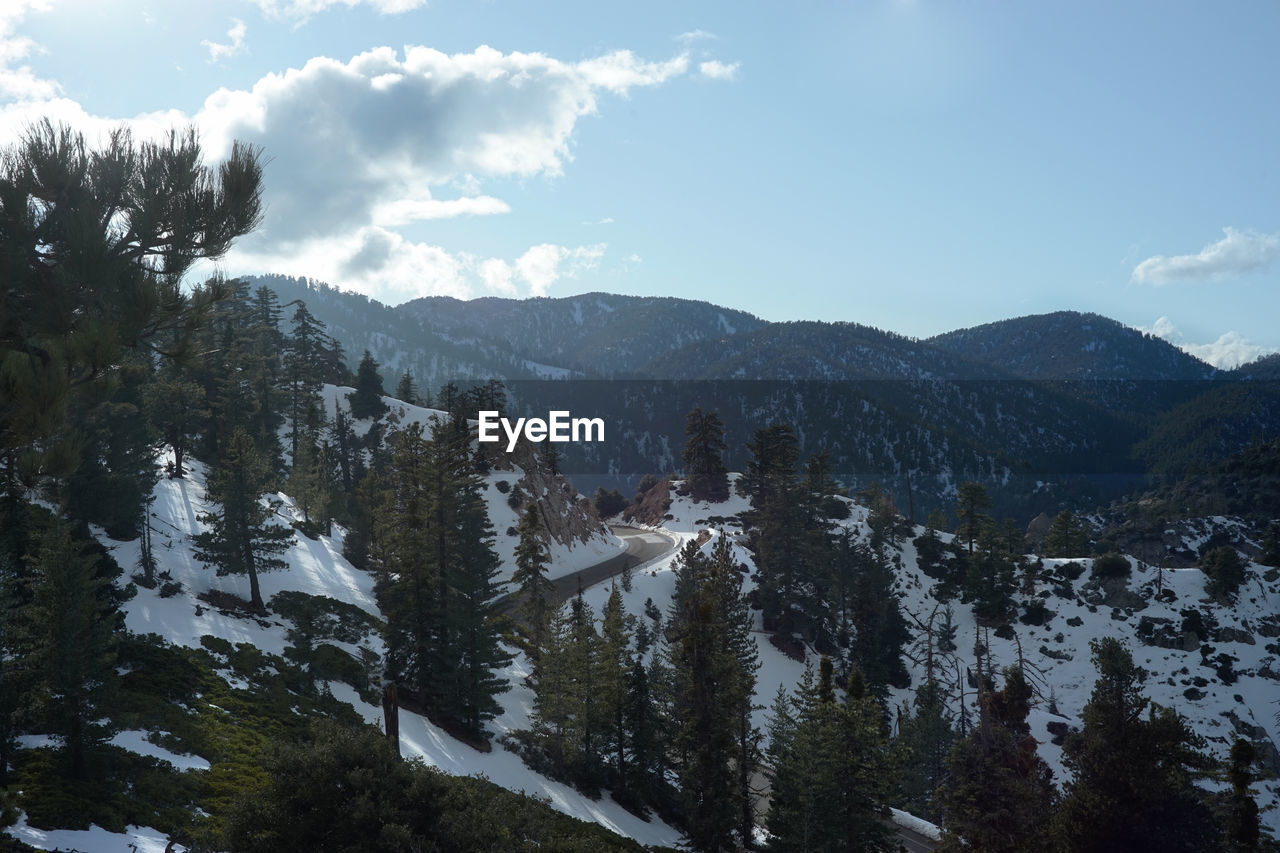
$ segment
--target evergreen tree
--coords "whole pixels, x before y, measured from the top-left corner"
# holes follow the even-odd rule
[[[1263,550],[1260,560],[1265,566],[1280,567],[1280,522],[1273,521],[1268,526],[1263,543]]]
[[[1033,691],[1018,667],[1006,670],[1003,690],[983,693],[979,726],[952,749],[948,762],[948,782],[939,790],[937,807],[943,818],[945,831],[940,851],[974,850],[1015,853],[1052,847],[1050,816],[1055,794],[1051,771],[1036,751],[1036,744],[1027,721]]]
[[[206,407],[205,390],[203,386],[187,377],[178,365],[166,364],[161,367],[157,376],[144,390],[144,408],[154,428],[173,453],[174,461],[170,476],[180,478],[185,477],[185,456],[191,442],[209,413]]]
[[[603,610],[596,663],[598,668],[595,683],[599,698],[601,723],[610,758],[610,775],[616,788],[624,790],[630,778],[626,760],[627,742],[627,711],[629,695],[629,678],[632,668],[632,657],[626,625],[626,617],[619,588],[614,586]]]
[[[251,606],[256,613],[266,613],[257,577],[260,572],[285,568],[285,562],[277,556],[287,550],[292,537],[291,529],[270,521],[282,503],[276,498],[263,499],[271,480],[271,474],[252,440],[243,428],[237,428],[228,441],[226,452],[208,481],[208,497],[220,505],[213,513],[202,513],[197,518],[210,529],[193,536],[197,559],[215,567],[219,576],[247,574],[250,582]]]
[[[976,482],[966,482],[959,487],[956,513],[959,523],[957,534],[967,545],[968,553],[973,554],[974,544],[984,530],[991,526],[992,518],[984,512],[991,507],[991,500],[984,486]]]
[[[539,658],[546,642],[553,607],[554,585],[547,576],[550,557],[547,546],[543,540],[544,533],[540,513],[536,503],[530,503],[522,516],[518,529],[519,540],[515,554],[516,568],[511,577],[511,582],[518,590],[521,610],[529,631],[535,661]]]
[[[405,370],[401,375],[397,383],[395,393],[395,398],[412,405],[421,405],[418,395],[417,389],[411,371]]]
[[[418,423],[394,434],[387,480],[371,534],[371,560],[379,575],[376,591],[387,622],[387,670],[407,695],[437,717],[457,725],[474,737],[483,736],[485,722],[501,710],[494,697],[507,686],[494,672],[511,660],[499,643],[499,615],[497,611],[499,561],[493,550],[493,533],[480,492],[480,485],[470,466],[466,444],[449,424],[436,424],[428,440]]]
[[[1013,615],[1013,594],[1017,587],[1012,556],[1001,545],[991,529],[987,528],[979,537],[977,550],[969,553],[965,575],[964,601],[972,603],[975,616],[986,625],[1007,623]]]
[[[726,538],[721,534],[707,557],[692,542],[682,551],[677,562],[676,590],[666,628],[672,683],[672,719],[675,725],[674,751],[687,818],[686,832],[698,850],[729,849],[733,844],[750,845],[755,821],[750,781],[760,760],[758,731],[751,724],[755,678],[759,664],[754,640],[750,633],[751,616],[741,593],[741,579]]]
[[[197,259],[221,257],[235,239],[256,227],[260,212],[261,165],[257,151],[235,142],[229,158],[215,169],[204,164],[195,130],[173,131],[155,143],[136,144],[124,128],[112,132],[103,147],[91,150],[80,133],[46,120],[31,126],[0,157],[0,302],[0,452],[19,460],[25,480],[64,476],[79,466],[81,441],[71,417],[73,398],[105,399],[120,376],[116,370],[128,349],[152,348],[177,356],[189,355],[192,339],[187,332],[226,290],[221,287],[185,295],[179,283]]]
[[[291,331],[285,345],[283,362],[284,384],[288,399],[288,421],[291,458],[298,456],[298,447],[306,433],[318,431],[321,408],[319,392],[323,382],[324,354],[331,344],[325,325],[311,314],[304,303],[298,302],[292,320]]]
[[[1088,551],[1087,531],[1072,511],[1064,509],[1055,518],[1045,541],[1045,555],[1051,557],[1077,557],[1086,555]]]
[[[914,713],[908,713],[905,704],[899,715],[899,731],[893,742],[893,755],[899,776],[900,786],[896,805],[913,814],[935,821],[938,816],[932,802],[935,793],[947,780],[947,758],[956,740],[952,717],[946,707],[946,692],[939,682],[931,678],[917,688],[914,700]]]
[[[864,543],[856,543],[851,547],[847,545],[838,551],[839,558],[851,566],[840,573],[850,575],[847,606],[853,631],[849,646],[849,659],[860,671],[874,693],[882,696],[888,686],[906,687],[910,679],[902,662],[902,651],[910,637],[907,623],[901,612],[898,595],[894,590],[894,573],[886,556]]]
[[[1174,711],[1150,704],[1142,692],[1146,671],[1135,665],[1128,649],[1116,639],[1108,637],[1090,641],[1092,657],[1100,675],[1082,714],[1083,730],[1069,734],[1063,748],[1063,761],[1074,777],[1066,784],[1062,805],[1058,813],[1058,833],[1069,851],[1200,851],[1214,849],[1219,836],[1207,808],[1191,783],[1208,769],[1209,761],[1200,753],[1201,741]]]
[[[773,785],[766,825],[773,836],[768,849],[782,851],[890,850],[890,831],[885,824],[886,802],[890,782],[880,706],[866,691],[856,667],[852,672],[844,703],[836,699],[831,660],[823,657],[816,686],[809,667],[790,703],[780,689],[770,722],[771,739],[769,748]]]
[[[352,393],[348,394],[351,416],[358,420],[378,418],[387,412],[388,408],[381,398],[385,395],[378,363],[369,351],[365,350],[357,369],[355,389]]]
[[[724,438],[724,426],[716,412],[705,412],[700,408],[695,408],[688,414],[685,431],[686,441],[682,457],[692,500],[725,501],[729,495],[728,473],[722,458],[726,446]]]
[[[1232,787],[1228,802],[1228,809],[1225,822],[1226,851],[1257,851],[1261,836],[1258,807],[1251,786],[1254,779],[1253,766],[1256,756],[1256,750],[1250,742],[1237,737],[1233,743],[1230,751],[1227,778]]]
[[[1233,601],[1240,586],[1245,581],[1245,565],[1238,552],[1232,546],[1221,546],[1209,552],[1202,560],[1202,568],[1207,578],[1206,591],[1210,596],[1223,601]]]
[[[25,651],[35,682],[35,699],[39,704],[41,717],[51,732],[62,736],[68,771],[73,778],[83,778],[88,770],[90,756],[104,742],[106,733],[100,707],[114,669],[116,639],[109,591],[112,580],[99,572],[96,558],[72,538],[65,521],[54,519],[40,536],[34,561],[30,606],[24,609],[23,628]]]

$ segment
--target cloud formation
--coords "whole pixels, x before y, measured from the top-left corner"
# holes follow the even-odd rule
[[[426,5],[427,0],[253,0],[266,17],[279,20],[291,20],[302,24],[311,17],[334,6],[352,7],[366,5],[383,14],[397,14],[409,11]]]
[[[18,64],[40,48],[31,39],[17,34],[18,27],[30,11],[42,12],[49,10],[49,4],[43,0],[6,0],[0,7],[0,101],[23,102],[41,101],[56,98],[61,89],[56,82],[41,79],[37,77],[29,66]]]
[[[740,63],[724,63],[717,60],[702,61],[699,66],[699,70],[702,75],[709,78],[719,80],[732,80],[736,78]]]
[[[1229,227],[1224,229],[1224,238],[1206,246],[1197,254],[1151,257],[1138,264],[1132,272],[1131,280],[1135,283],[1159,286],[1179,281],[1198,281],[1219,279],[1231,275],[1237,275],[1264,268],[1280,258],[1280,234],[1263,234],[1253,231],[1241,231]]]
[[[265,155],[264,222],[257,232],[242,239],[222,263],[225,273],[275,271],[316,277],[393,302],[433,293],[467,295],[474,291],[545,295],[556,281],[588,273],[604,253],[604,245],[568,247],[548,240],[513,258],[480,258],[411,239],[403,229],[441,218],[510,214],[512,205],[483,188],[493,180],[559,177],[573,158],[573,135],[579,119],[597,113],[602,99],[662,84],[691,70],[687,54],[651,63],[624,49],[573,63],[536,53],[505,53],[483,46],[469,53],[450,54],[411,45],[400,52],[382,46],[344,61],[317,56],[300,67],[265,75],[247,90],[220,89],[209,96],[194,116],[173,110],[128,118],[136,138],[154,138],[173,126],[197,124],[209,161],[225,158],[234,139],[259,145]],[[59,97],[56,84],[32,79],[27,98],[0,105],[0,126],[16,130],[43,116],[66,122],[99,139],[120,120],[91,115],[77,102]],[[205,44],[214,59],[231,55],[243,45],[245,27],[236,20],[226,44]],[[317,11],[326,3],[292,3],[289,9]],[[383,2],[384,12],[400,7]]]
[[[1164,339],[1190,354],[1220,369],[1227,370],[1253,361],[1278,350],[1255,344],[1236,331],[1225,332],[1213,343],[1199,344],[1186,342],[1177,326],[1166,316],[1161,316],[1149,327],[1139,327],[1144,331]]]
[[[226,34],[229,40],[226,44],[214,42],[209,40],[202,40],[201,45],[209,51],[209,62],[215,62],[236,55],[242,51],[244,39],[247,33],[247,27],[244,21],[238,18],[232,18],[232,25]]]

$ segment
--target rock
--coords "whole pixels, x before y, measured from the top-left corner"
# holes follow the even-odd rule
[[[1246,631],[1228,627],[1221,627],[1215,633],[1214,640],[1221,643],[1226,642],[1233,642],[1251,645],[1255,645],[1256,642],[1252,634]]]

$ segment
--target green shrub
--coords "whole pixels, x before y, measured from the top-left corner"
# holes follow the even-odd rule
[[[1123,578],[1130,576],[1132,568],[1128,560],[1122,554],[1111,552],[1096,558],[1093,562],[1091,570],[1091,577],[1105,579]]]

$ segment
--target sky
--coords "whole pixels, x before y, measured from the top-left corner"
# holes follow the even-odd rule
[[[264,223],[202,275],[264,273],[310,276],[394,305],[424,295],[554,297],[593,291],[697,298],[776,320],[854,321],[917,337],[1012,317],[1061,310],[1093,311],[1168,339],[1208,361],[1229,367],[1280,347],[1280,176],[1275,157],[1280,130],[1280,4],[1276,0],[1038,3],[859,0],[790,4],[746,0],[631,4],[494,0],[254,0],[177,4],[163,0],[5,0],[0,5],[0,143],[9,144],[45,115],[80,128],[92,142],[124,123],[142,138],[194,123],[212,164],[238,139],[261,147],[265,164]]]

